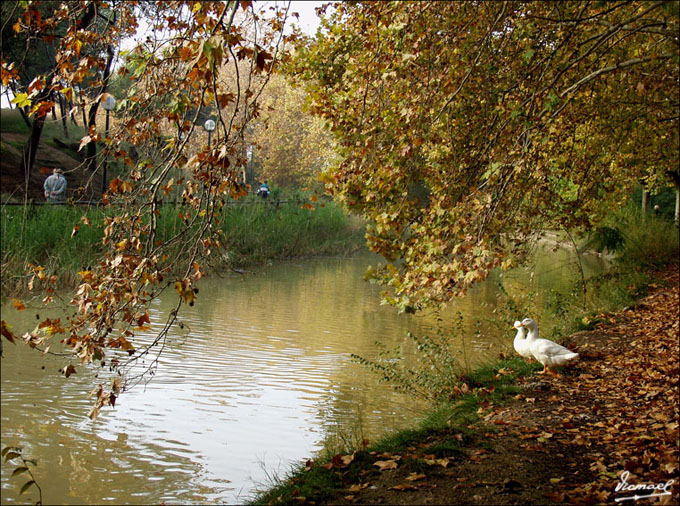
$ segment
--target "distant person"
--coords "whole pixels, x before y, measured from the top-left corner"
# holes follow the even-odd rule
[[[264,199],[265,199],[269,196],[270,192],[269,186],[268,185],[266,180],[265,182],[261,184],[257,192],[257,195]]]
[[[48,203],[63,203],[65,200],[65,196],[67,185],[66,179],[61,168],[55,168],[50,176],[44,181],[44,194]]]

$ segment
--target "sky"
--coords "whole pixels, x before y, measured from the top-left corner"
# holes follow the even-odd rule
[[[319,24],[319,19],[316,15],[315,8],[319,7],[328,2],[318,1],[301,1],[300,0],[291,2],[290,12],[297,12],[299,15],[299,25],[304,32],[311,36],[315,34]]]
[[[311,36],[315,35],[317,29],[319,25],[319,20],[314,9],[321,6],[328,1],[311,1],[293,0],[289,10],[290,13],[295,12],[299,13],[299,21],[298,23],[303,32]],[[3,93],[0,99],[2,108],[6,108],[9,107],[7,96]],[[256,8],[260,4],[275,3],[273,2],[256,2],[255,4]],[[281,6],[284,2],[276,2]]]

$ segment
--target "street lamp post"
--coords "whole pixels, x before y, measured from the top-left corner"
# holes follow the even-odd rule
[[[214,129],[215,129],[216,125],[215,121],[212,119],[207,119],[204,124],[204,128],[208,133],[208,143],[210,147],[211,141],[211,134]]]
[[[103,101],[103,106],[106,111],[105,128],[105,136],[108,137],[109,129],[109,115],[110,111],[114,109],[116,104],[116,100],[112,95],[108,94],[108,95],[104,102]],[[108,157],[106,157],[104,161],[103,173],[102,184],[102,188],[101,192],[103,197],[106,190],[107,180]]]

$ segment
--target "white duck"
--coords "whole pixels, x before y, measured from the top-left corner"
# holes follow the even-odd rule
[[[521,356],[525,358],[528,358],[530,362],[533,362],[533,356],[529,348],[529,342],[526,338],[526,329],[522,325],[520,321],[515,321],[514,326],[517,329],[517,333],[514,339],[513,343],[515,351]]]
[[[547,339],[539,338],[538,324],[532,318],[526,318],[521,322],[521,326],[529,329],[527,340],[529,349],[531,353],[540,363],[544,365],[544,369],[539,374],[549,373],[554,374],[556,373],[550,370],[550,367],[559,366],[563,366],[572,361],[578,358],[579,355],[560,345]]]

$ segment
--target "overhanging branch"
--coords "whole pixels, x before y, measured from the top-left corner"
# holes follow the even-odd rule
[[[599,69],[584,77],[576,83],[571,86],[560,93],[558,97],[562,98],[566,95],[578,89],[589,82],[603,74],[635,65],[658,60],[666,60],[671,58],[670,54],[669,55],[653,56],[633,59],[613,65]]]

